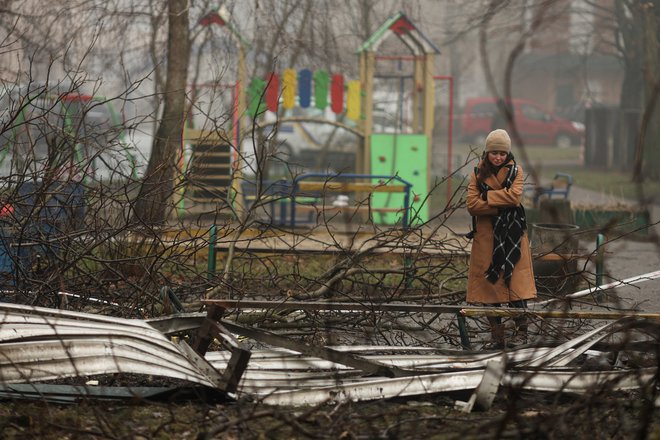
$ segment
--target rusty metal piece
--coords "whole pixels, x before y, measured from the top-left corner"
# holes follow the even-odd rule
[[[216,322],[212,326],[217,330],[214,332],[221,340],[223,346],[231,352],[231,356],[228,362],[223,375],[223,380],[225,384],[225,390],[232,393],[236,392],[242,376],[246,369],[252,353],[247,349],[221,324]]]
[[[570,319],[618,320],[622,318],[633,317],[655,319],[660,319],[660,313],[641,312],[635,311],[613,312],[580,311],[570,310],[538,310],[534,308],[520,308],[476,307],[463,307],[460,312],[461,315],[469,317],[483,316],[506,317],[511,317],[523,315],[535,316],[543,318]]]
[[[271,311],[284,310],[344,311],[392,312],[417,312],[440,313],[456,313],[465,308],[461,306],[428,304],[422,305],[392,302],[388,303],[352,303],[311,301],[270,301],[236,300],[203,300],[202,303],[209,305],[222,304],[228,308],[243,309],[267,309]]]
[[[509,317],[521,315],[534,315],[544,318],[571,319],[581,318],[586,319],[596,319],[613,320],[633,316],[641,318],[660,319],[660,313],[654,313],[633,311],[615,312],[605,312],[562,310],[540,310],[536,308],[536,304],[529,308],[485,307],[471,307],[447,305],[425,304],[421,305],[406,303],[349,303],[316,301],[312,302],[298,301],[284,301],[230,300],[205,300],[201,302],[208,305],[221,304],[227,308],[231,308],[247,310],[252,309],[267,309],[271,312],[289,310],[324,311],[351,311],[384,312],[431,313],[439,313],[458,314],[469,317],[482,316],[494,316]]]
[[[218,322],[224,314],[226,307],[222,302],[216,302],[208,306],[207,314],[198,330],[191,347],[194,352],[203,358],[207,351],[212,341],[216,338],[220,338],[223,346],[231,352],[231,357],[225,368],[224,373],[221,380],[223,389],[229,393],[235,393],[239,383],[249,361],[251,353],[225,328]]]
[[[204,356],[210,344],[219,333],[214,325],[216,323],[223,317],[226,308],[222,302],[214,302],[213,304],[209,304],[206,317],[199,328],[191,346],[199,355]]]

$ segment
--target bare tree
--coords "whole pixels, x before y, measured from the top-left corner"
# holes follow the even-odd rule
[[[168,5],[168,30],[167,73],[165,84],[163,113],[160,124],[156,133],[153,147],[143,183],[136,202],[135,212],[138,220],[148,225],[162,224],[166,219],[169,199],[173,192],[178,160],[181,153],[180,149],[185,119],[187,75],[190,50],[188,7],[187,0],[169,0]]]
[[[621,61],[623,69],[619,108],[622,115],[619,129],[624,130],[628,115],[640,114],[636,148],[632,170],[632,181],[640,183],[646,179],[657,180],[658,174],[655,166],[660,154],[655,146],[658,135],[657,127],[660,121],[655,110],[657,97],[658,79],[656,74],[658,55],[657,47],[659,22],[657,13],[658,3],[633,0],[623,0],[610,4],[592,1],[586,2],[592,9],[602,29],[594,29],[596,43],[595,47],[613,51]]]
[[[204,103],[186,94],[187,74],[220,90],[224,59],[209,69],[203,49],[225,44],[209,35],[197,48],[195,64],[188,62],[194,27],[189,21],[200,9],[188,10],[188,1],[116,2],[81,1],[65,9],[60,17],[85,10],[87,19],[124,19],[119,27],[108,25],[114,35],[135,28],[150,36],[122,47],[115,67],[123,76],[126,87],[103,98],[95,95],[105,86],[90,73],[95,62],[110,69],[113,63],[98,61],[96,49],[109,54],[102,33],[87,29],[90,46],[54,39],[58,29],[40,29],[33,41],[48,36],[53,50],[69,48],[64,66],[54,60],[39,60],[47,76],[26,75],[28,90],[8,80],[1,111],[0,139],[12,148],[5,174],[0,177],[0,249],[12,254],[12,271],[2,273],[0,295],[14,294],[14,300],[52,306],[65,297],[69,308],[125,317],[149,317],[181,311],[198,311],[205,295],[240,300],[270,300],[280,306],[288,301],[329,299],[358,306],[357,310],[315,310],[298,305],[293,309],[267,309],[248,314],[231,311],[232,321],[284,334],[288,340],[317,349],[330,345],[382,345],[383,359],[417,350],[439,354],[463,344],[455,314],[396,310],[405,301],[409,307],[463,307],[467,261],[466,239],[453,232],[450,217],[463,208],[464,180],[423,226],[380,225],[370,203],[370,195],[354,197],[352,206],[334,206],[336,182],[329,176],[299,209],[309,215],[305,227],[290,228],[291,186],[268,186],[262,162],[271,158],[286,163],[272,134],[254,138],[261,152],[254,166],[255,195],[251,193],[244,217],[236,213],[237,202],[222,203],[202,216],[187,211],[185,218],[167,218],[171,195],[182,189],[177,180],[182,130],[188,112],[205,121],[204,128],[216,133],[227,132],[230,110],[217,102]],[[367,405],[349,403],[322,405],[295,412],[241,400],[235,405],[168,406],[171,415],[155,426],[137,427],[93,407],[91,417],[72,428],[51,417],[49,410],[43,420],[15,417],[25,409],[18,406],[0,406],[3,433],[39,431],[65,435],[128,436],[197,435],[200,439],[226,434],[256,436],[267,431],[274,436],[341,437],[414,437],[437,431],[438,422],[454,430],[453,438],[480,436],[553,436],[558,432],[593,434],[594,425],[604,437],[638,433],[640,439],[652,421],[657,388],[639,391],[634,407],[610,383],[577,399],[554,394],[539,411],[520,417],[518,406],[539,405],[547,394],[526,394],[511,386],[496,413],[480,415],[478,425],[464,423],[475,418],[455,412],[451,396],[439,395],[423,396],[435,405],[410,405],[382,400]],[[293,68],[355,69],[354,49],[388,14],[414,2],[399,2],[298,0],[253,2],[260,8],[244,21],[253,22],[257,51],[248,57],[255,75],[262,75],[281,63]],[[488,82],[503,95],[510,95],[512,73],[519,53],[545,22],[548,2],[541,2],[527,28],[517,30],[502,51],[507,64]],[[141,177],[121,136],[124,129],[143,121],[159,121],[150,162]],[[150,79],[163,83],[148,89],[138,119],[107,127],[89,122],[108,105],[132,106],[137,88]],[[559,343],[594,326],[591,321],[575,320],[564,325],[540,318],[532,320],[537,332]],[[474,22],[484,26],[485,41],[498,32],[497,13],[525,16],[519,2],[494,2]],[[37,16],[43,24],[55,15],[19,9],[14,17],[0,15],[11,34],[15,22]],[[474,318],[468,332],[477,344],[483,335],[482,320]],[[136,378],[121,376],[100,377],[101,384],[137,383]],[[470,174],[470,156],[462,168],[438,181]],[[605,364],[627,362],[618,340],[616,359],[603,359]],[[324,371],[330,383],[345,372],[333,369]],[[207,260],[217,257],[225,267],[216,273]],[[657,356],[631,357],[630,363],[656,361]],[[450,353],[452,369],[462,368],[457,353]],[[648,326],[655,336],[646,346],[657,347],[657,326]],[[162,385],[159,378],[139,378],[140,383]],[[166,63],[161,62],[161,43],[168,44]],[[631,423],[641,406],[646,420]],[[218,235],[216,242],[209,242],[209,224]],[[587,269],[573,275],[591,282]],[[88,406],[75,406],[80,421]],[[351,381],[359,379],[357,371],[347,371]],[[51,219],[53,211],[62,215],[62,222]],[[430,373],[441,372],[435,359]],[[356,211],[371,213],[358,221]],[[236,12],[248,2],[235,2]],[[174,227],[160,229],[167,219]],[[186,420],[185,434],[177,423]],[[278,223],[283,208],[285,224]],[[430,200],[440,188],[431,188]],[[46,78],[49,86],[35,84]],[[230,147],[244,154],[239,144]],[[375,353],[370,346],[365,359]],[[49,53],[43,46],[32,49]]]
[[[636,153],[633,180],[640,182],[646,177],[655,181],[660,180],[660,172],[656,165],[660,159],[660,149],[657,144],[660,139],[660,111],[658,111],[658,96],[660,92],[660,36],[660,2],[656,0],[651,2],[640,2],[633,7],[633,17],[642,16],[642,30],[641,35],[643,42],[644,51],[642,68],[644,80],[643,94],[644,98],[644,106],[641,120],[639,145]]]

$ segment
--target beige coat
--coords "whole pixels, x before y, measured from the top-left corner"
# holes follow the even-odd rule
[[[521,242],[521,255],[520,259],[514,268],[509,289],[504,283],[503,274],[495,284],[491,284],[484,275],[492,260],[493,236],[492,217],[498,213],[498,208],[520,206],[522,197],[524,176],[522,167],[518,166],[518,173],[510,189],[503,188],[503,184],[509,169],[502,166],[497,176],[489,176],[485,181],[491,189],[487,194],[487,201],[482,200],[476,181],[475,173],[472,173],[468,187],[467,202],[468,213],[476,217],[476,232],[472,242],[472,247],[469,264],[467,295],[467,303],[506,303],[523,299],[531,299],[536,297],[536,290],[534,278],[530,246],[527,231],[523,236]]]

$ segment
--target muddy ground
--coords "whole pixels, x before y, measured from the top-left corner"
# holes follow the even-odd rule
[[[75,405],[57,405],[41,403],[9,402],[0,406],[0,436],[4,439],[42,438],[47,439],[147,439],[156,438],[197,439],[212,438],[235,439],[449,439],[509,438],[532,439],[660,439],[659,409],[654,409],[648,394],[638,392],[618,393],[592,393],[587,397],[501,390],[490,411],[466,414],[452,408],[456,400],[467,400],[468,394],[438,394],[408,400],[396,399],[301,408],[271,407],[242,402],[226,404],[190,403],[176,404],[133,402],[129,404],[107,404],[92,402]]]

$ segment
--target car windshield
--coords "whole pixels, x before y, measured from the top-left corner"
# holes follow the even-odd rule
[[[547,114],[542,110],[534,106],[529,105],[525,104],[521,106],[521,111],[523,115],[529,119],[538,120],[547,120],[548,118]]]
[[[480,103],[473,106],[471,112],[474,117],[492,117],[496,110],[496,104],[488,102],[486,103]]]

